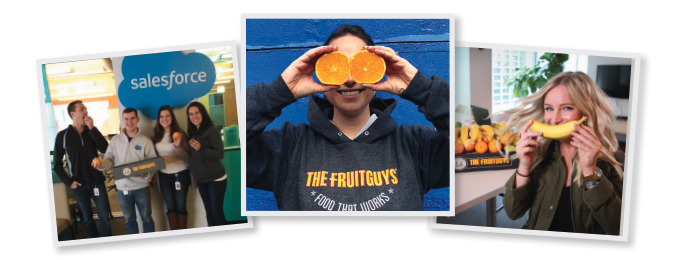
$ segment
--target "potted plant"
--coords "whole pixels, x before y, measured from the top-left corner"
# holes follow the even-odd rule
[[[563,72],[564,68],[564,63],[568,60],[569,56],[568,54],[553,53],[546,53],[541,56],[536,64],[530,67],[516,68],[515,71],[517,72],[515,77],[506,80],[506,85],[513,88],[513,92],[516,98],[525,97],[543,87],[549,79]]]

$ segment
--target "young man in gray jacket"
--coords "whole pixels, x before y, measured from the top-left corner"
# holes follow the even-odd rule
[[[113,167],[143,160],[157,157],[152,141],[146,136],[139,134],[139,129],[137,126],[140,120],[135,109],[131,108],[126,108],[123,112],[123,121],[125,127],[121,134],[117,135],[112,138],[104,157],[102,169],[107,170]],[[135,234],[139,232],[135,209],[136,205],[138,209],[143,223],[143,233],[155,232],[155,225],[152,216],[152,209],[149,183],[152,179],[153,172],[141,175],[117,180],[115,182],[118,194],[118,200],[123,212],[125,219],[125,228],[127,234]]]

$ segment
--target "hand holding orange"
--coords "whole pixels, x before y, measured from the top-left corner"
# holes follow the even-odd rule
[[[102,162],[100,158],[99,157],[95,157],[92,162],[91,164],[94,168],[99,169],[101,169],[102,165]]]
[[[323,46],[312,49],[308,51],[290,64],[281,75],[282,78],[296,99],[298,99],[315,93],[324,92],[338,88],[338,85],[319,84],[314,81],[312,75],[315,71],[316,63],[324,53],[330,53],[338,50],[338,47],[334,46]]]
[[[404,92],[418,72],[418,70],[405,59],[398,56],[396,52],[390,48],[382,46],[366,46],[364,49],[384,59],[386,63],[386,69],[385,71],[386,77],[385,81],[373,84],[365,84],[364,86],[375,91],[381,91],[390,93],[400,95]]]

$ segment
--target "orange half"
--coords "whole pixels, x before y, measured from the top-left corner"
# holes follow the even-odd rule
[[[323,55],[318,59],[315,65],[315,70],[317,77],[321,83],[329,85],[340,85],[346,82],[350,75],[350,64],[348,56],[342,52],[338,51],[334,51]]]
[[[362,50],[354,54],[350,62],[351,68],[350,73],[355,81],[358,83],[367,84],[372,84],[377,82],[382,79],[385,73],[386,67],[385,62],[383,58],[377,55],[366,50]]]

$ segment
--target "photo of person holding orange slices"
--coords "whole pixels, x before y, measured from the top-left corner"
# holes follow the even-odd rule
[[[158,175],[161,191],[166,204],[168,221],[171,230],[186,229],[187,227],[188,214],[186,205],[188,190],[191,184],[191,178],[189,170],[189,153],[186,134],[180,127],[177,121],[172,107],[168,105],[164,105],[158,111],[156,123],[152,135],[152,139],[158,155],[164,157],[166,169],[161,170]]]
[[[274,192],[278,209],[292,211],[422,211],[424,194],[431,189],[450,186],[449,145],[449,83],[435,74],[429,78],[391,48],[375,45],[370,35],[360,26],[344,24],[335,29],[321,47],[311,49],[294,61],[270,84],[259,83],[246,89],[247,141],[247,187]],[[419,110],[432,125],[397,125],[391,114],[398,103],[392,98],[385,99],[374,96],[378,91],[394,94],[417,105]],[[281,114],[282,109],[299,99],[309,96],[307,118],[310,124],[286,122],[278,129],[264,129]],[[321,84],[312,79],[315,74]],[[313,95],[322,92],[324,97]]]
[[[506,191],[503,202],[506,213],[513,220],[520,218],[529,210],[529,217],[524,227],[526,229],[599,234],[619,235],[622,199],[624,154],[617,149],[618,145],[613,128],[613,112],[602,91],[589,76],[581,72],[565,72],[552,78],[539,90],[534,94],[519,100],[520,104],[515,108],[502,113],[511,114],[508,124],[502,128],[501,132],[511,131],[520,136],[514,157],[519,158],[519,167],[506,184]]]

